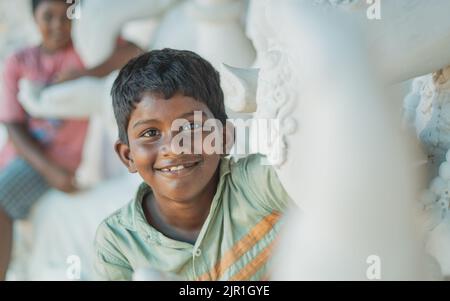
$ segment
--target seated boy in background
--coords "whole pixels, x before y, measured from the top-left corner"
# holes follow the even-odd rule
[[[6,61],[3,79],[4,93],[1,100],[0,115],[0,120],[7,128],[9,140],[5,146],[0,152],[0,281],[5,278],[11,252],[12,238],[12,225],[14,220],[26,217],[33,204],[51,187],[66,192],[72,192],[76,190],[73,179],[75,171],[80,163],[84,141],[88,124],[88,120],[46,120],[33,118],[24,111],[17,98],[19,90],[19,81],[24,78],[46,85],[51,84],[61,71],[83,69],[83,64],[73,48],[71,40],[71,22],[66,15],[69,4],[62,0],[33,0],[32,5],[34,18],[40,32],[42,41],[40,45],[23,49],[14,54]]]
[[[203,140],[211,132],[203,126],[208,120],[217,119],[223,126],[220,134],[227,142],[235,129],[228,124],[218,72],[206,61],[193,52],[168,49],[152,51],[130,61],[121,71],[112,88],[113,106],[119,131],[119,139],[116,145],[116,151],[130,173],[139,173],[144,182],[130,203],[107,218],[99,227],[95,243],[97,256],[96,269],[100,277],[105,280],[131,280],[134,272],[141,268],[148,268],[164,273],[172,274],[186,280],[257,280],[266,279],[268,275],[268,260],[279,230],[279,217],[291,201],[280,183],[274,169],[261,163],[262,155],[251,155],[236,162],[225,157],[224,152],[194,151],[189,147],[180,151],[174,151],[173,141],[179,135],[196,136]],[[203,118],[200,122],[193,116],[200,111]],[[230,145],[218,147],[229,151]]]
[[[31,0],[32,12],[41,37],[41,43],[36,46],[28,47],[17,52],[6,60],[3,79],[4,93],[0,100],[0,122],[4,124],[8,132],[9,140],[0,152],[0,281],[5,279],[11,253],[13,221],[27,217],[30,208],[52,187],[64,192],[73,192],[77,190],[74,179],[76,170],[81,162],[83,147],[89,120],[75,119],[39,119],[28,115],[18,101],[19,85],[20,80],[25,79],[35,82],[42,86],[46,86],[85,75],[102,76],[122,66],[139,52],[138,48],[124,41],[118,47],[113,55],[103,64],[90,70],[86,70],[72,43],[71,32],[72,23],[66,14],[71,4],[64,0]]]

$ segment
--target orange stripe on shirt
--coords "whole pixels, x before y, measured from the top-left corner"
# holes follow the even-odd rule
[[[203,281],[206,280],[215,280],[219,279],[230,266],[234,263],[244,254],[249,250],[261,239],[269,232],[280,218],[280,214],[278,212],[274,212],[264,217],[258,224],[257,224],[243,237],[228,251],[225,254],[211,270],[198,277],[197,280]]]
[[[246,265],[237,273],[229,280],[234,281],[243,281],[248,280],[267,262],[271,254],[273,248],[275,244],[276,240],[274,240],[267,246],[251,261]]]

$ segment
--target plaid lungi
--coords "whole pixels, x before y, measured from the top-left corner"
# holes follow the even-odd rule
[[[16,158],[10,162],[7,166],[0,171],[0,207],[12,220],[22,219],[27,216],[31,208],[50,188],[44,178],[26,161],[20,158]]]

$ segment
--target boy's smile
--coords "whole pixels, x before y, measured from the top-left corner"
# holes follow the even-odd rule
[[[177,93],[171,99],[165,99],[154,94],[144,93],[142,98],[131,115],[128,124],[128,134],[129,146],[122,144],[115,147],[122,159],[127,165],[130,172],[137,172],[152,189],[156,199],[161,200],[165,199],[180,202],[188,202],[195,201],[208,191],[216,192],[218,169],[221,154],[214,154],[208,155],[202,152],[194,154],[189,147],[185,152],[175,153],[171,147],[172,140],[177,135],[190,135],[186,137],[193,137],[196,133],[203,137],[202,124],[198,124],[198,120],[194,120],[194,111],[201,111],[203,115],[203,120],[215,118],[206,105],[192,98]],[[173,128],[174,121],[183,121],[182,126]]]
[[[187,160],[185,161],[170,161],[163,163],[164,167],[155,167],[156,172],[160,172],[163,175],[171,178],[182,177],[190,174],[202,161],[200,160]]]

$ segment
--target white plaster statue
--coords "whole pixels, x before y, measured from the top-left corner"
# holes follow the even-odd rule
[[[148,38],[148,43],[145,48],[158,49],[166,47],[192,50],[207,58],[213,63],[218,65],[224,62],[242,67],[246,67],[253,63],[255,52],[244,31],[241,21],[245,8],[246,1],[234,0],[133,0],[133,4],[119,0],[93,0],[83,2],[82,17],[74,23],[75,31],[74,43],[88,67],[93,67],[104,61],[112,52],[117,38],[124,28],[126,23],[134,20],[145,19],[157,19],[159,24],[152,39]]]
[[[450,116],[449,110],[450,98],[450,67],[447,67],[435,73],[416,78],[411,85],[411,90],[404,100],[404,109],[406,122],[415,129],[418,137],[423,144],[428,157],[428,161],[431,166],[430,176],[436,176],[439,165],[445,161],[445,156],[447,151],[450,147],[450,132],[449,128]]]
[[[420,199],[421,203],[426,213],[426,223],[429,230],[427,249],[436,257],[440,264],[444,275],[450,276],[450,229],[449,203],[450,175],[450,129],[449,125],[450,93],[450,66],[433,73],[417,78],[413,81],[410,93],[405,97],[404,104],[405,119],[416,131],[417,135],[423,146],[426,154],[430,186],[423,193]]]

